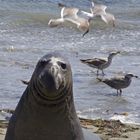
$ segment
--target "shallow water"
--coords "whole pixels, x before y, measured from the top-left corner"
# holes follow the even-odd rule
[[[79,59],[83,58],[102,57],[107,57],[110,52],[118,50],[122,52],[114,58],[111,66],[105,70],[106,77],[111,77],[126,72],[130,72],[140,76],[140,22],[140,8],[139,10],[140,2],[137,0],[129,0],[124,1],[118,0],[110,1],[112,0],[99,0],[98,2],[108,6],[108,11],[114,14],[117,20],[115,28],[106,25],[101,21],[97,19],[92,23],[90,32],[82,39],[82,33],[73,26],[60,26],[57,28],[49,28],[47,24],[50,18],[54,18],[59,16],[60,9],[56,6],[59,1],[70,6],[75,6],[88,11],[90,1],[84,0],[76,0],[78,1],[71,0],[67,1],[63,0],[45,0],[41,1],[33,0],[0,0],[0,108],[7,108],[14,109],[22,94],[26,87],[19,81],[22,79],[29,80],[39,58],[51,51],[55,50],[60,51],[66,55],[70,61],[73,70],[74,92],[75,102],[79,115],[90,118],[118,118],[125,122],[140,123],[140,80],[134,78],[129,88],[123,90],[123,93],[121,97],[116,97],[116,90],[112,89],[106,85],[98,82],[96,79],[96,70],[89,67],[81,63]],[[119,116],[113,114],[115,113],[121,113],[124,112],[128,112],[128,116]],[[4,114],[0,114],[0,117],[3,118]]]

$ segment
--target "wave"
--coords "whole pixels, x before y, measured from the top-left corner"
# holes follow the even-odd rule
[[[123,123],[131,124],[140,125],[140,122],[136,122],[135,120],[137,120],[133,118],[135,117],[134,114],[131,114],[127,116],[123,115],[115,115],[109,118],[109,119],[114,120],[119,120]]]

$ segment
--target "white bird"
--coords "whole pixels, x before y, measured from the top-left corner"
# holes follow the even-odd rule
[[[63,22],[68,21],[77,25],[77,27],[79,30],[84,32],[83,35],[83,36],[89,32],[90,21],[95,19],[93,18],[96,17],[100,16],[103,21],[107,24],[112,23],[114,27],[115,25],[115,19],[114,15],[111,14],[106,12],[105,9],[106,11],[107,6],[103,5],[94,4],[94,2],[92,2],[91,5],[90,12],[88,12],[81,10],[77,8],[72,7],[68,7],[64,5],[59,3],[59,7],[61,7],[61,11],[60,18],[54,19],[50,19],[48,23],[49,26],[52,27],[58,26],[60,24],[65,23]]]
[[[92,13],[94,17],[96,17],[100,16],[103,21],[107,24],[112,23],[112,24],[115,28],[115,18],[113,14],[106,12],[107,6],[105,5],[94,4],[94,2],[92,2],[92,4],[91,13]]]
[[[58,26],[60,24],[65,22],[66,21],[72,22],[73,23],[77,25],[77,27],[79,30],[84,32],[83,35],[83,36],[89,32],[89,27],[90,23],[89,23],[92,18],[93,18],[93,14],[91,13],[85,12],[87,11],[82,11],[77,8],[68,7],[62,4],[59,4],[59,7],[63,8],[61,10],[61,17],[56,19],[50,19],[50,21],[48,23],[49,26],[52,27]]]

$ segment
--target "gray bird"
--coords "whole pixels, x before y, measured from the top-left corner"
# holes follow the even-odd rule
[[[97,77],[99,74],[99,70],[103,71],[102,72],[102,75],[105,75],[103,69],[105,69],[109,67],[112,61],[112,58],[116,55],[120,53],[120,51],[116,51],[118,52],[113,52],[109,54],[108,58],[100,58],[86,59],[80,59],[81,62],[88,65],[89,66],[97,69]]]
[[[112,79],[103,79],[97,78],[99,81],[104,83],[113,88],[117,90],[117,95],[121,95],[122,94],[122,90],[123,88],[127,88],[131,83],[132,79],[132,77],[138,78],[139,77],[135,75],[128,73],[130,74],[126,74],[125,76],[110,78]]]

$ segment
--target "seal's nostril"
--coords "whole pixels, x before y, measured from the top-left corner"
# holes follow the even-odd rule
[[[51,69],[51,73],[55,76],[57,76],[58,72],[58,67],[56,66],[52,66]]]
[[[54,67],[51,67],[51,71],[53,74],[55,70]]]

